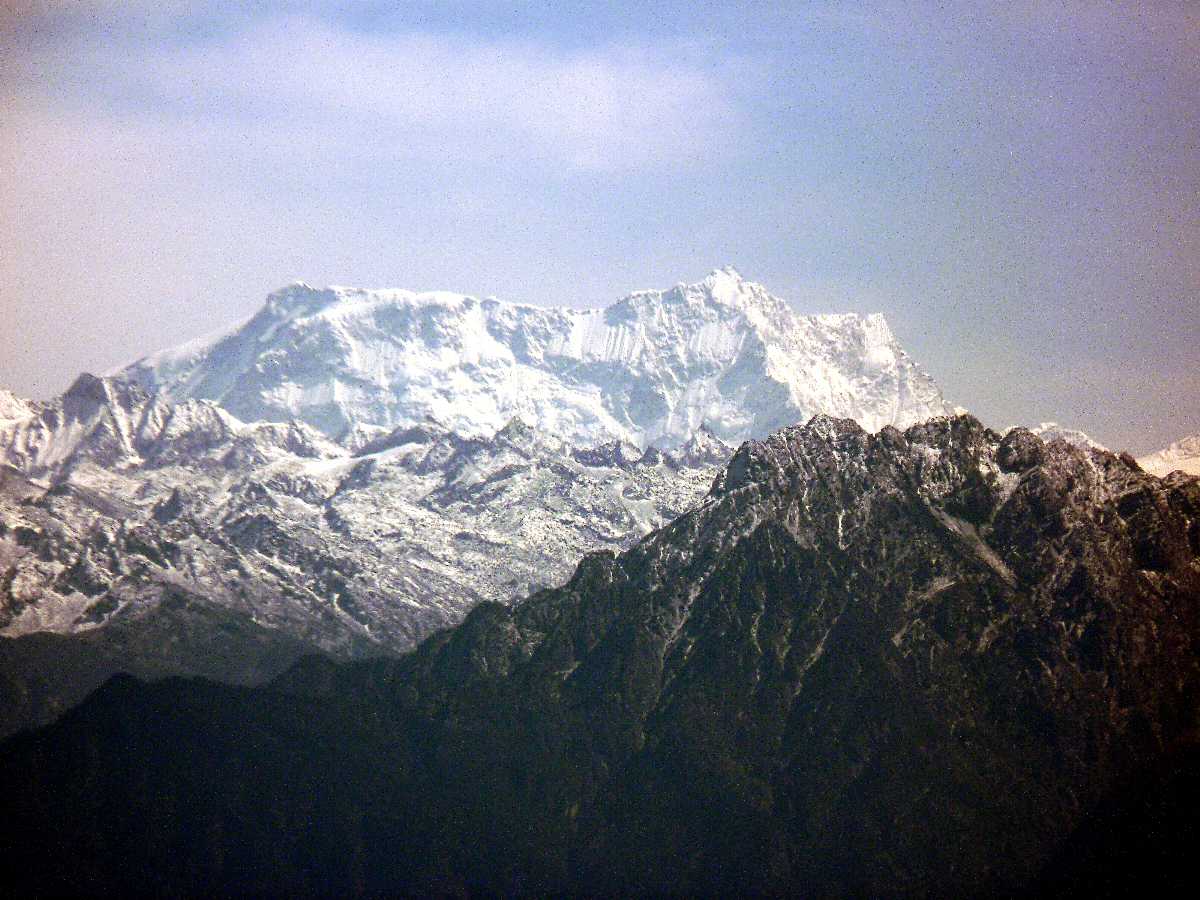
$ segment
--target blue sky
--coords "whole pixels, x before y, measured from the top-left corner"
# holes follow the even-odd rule
[[[16,1],[0,15],[0,384],[30,396],[52,395],[83,369],[102,371],[149,350],[187,339],[253,312],[268,291],[288,281],[450,289],[536,303],[606,304],[636,288],[669,286],[730,262],[804,311],[880,311],[949,396],[995,426],[1054,418],[1141,453],[1200,428],[1200,7],[1186,4],[1009,3],[987,4],[251,3],[231,15],[227,4]]]

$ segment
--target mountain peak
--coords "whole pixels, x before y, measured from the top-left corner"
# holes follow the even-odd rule
[[[705,283],[715,283],[728,281],[741,282],[746,281],[741,274],[732,264],[719,267],[715,267],[704,279]]]
[[[763,285],[746,279],[734,266],[729,265],[713,269],[703,280],[692,284],[683,284],[676,286],[685,297],[692,298],[702,297],[722,305],[743,309],[782,306],[787,306],[768,292]]]
[[[515,415],[495,434],[496,438],[515,443],[526,443],[535,437],[535,429],[528,424],[520,415]]]
[[[267,304],[275,303],[281,305],[297,298],[313,293],[320,293],[321,289],[315,287],[301,280],[295,280],[269,293],[267,299]]]
[[[242,421],[304,420],[332,438],[368,427],[382,434],[432,415],[463,436],[491,437],[517,413],[537,432],[585,449],[613,440],[662,449],[681,446],[703,421],[725,443],[735,445],[823,412],[857,419],[870,431],[891,423],[901,426],[948,411],[935,384],[909,360],[881,320],[859,316],[804,316],[728,265],[697,283],[634,293],[606,309],[546,308],[475,299],[451,293],[313,287],[298,281],[271,294],[263,311],[241,327],[214,340],[147,357],[124,371],[123,376],[173,400],[195,397],[214,400]]]
[[[1182,439],[1155,453],[1150,454],[1137,460],[1144,470],[1159,476],[1165,476],[1174,471],[1182,471],[1186,474],[1200,476],[1200,433]]]
[[[290,318],[313,314],[341,299],[341,291],[331,287],[320,289],[301,281],[295,281],[270,293],[263,308],[263,312],[275,318]]]
[[[1068,427],[1053,421],[1044,421],[1036,425],[1026,427],[1030,432],[1046,442],[1057,439],[1062,440],[1071,445],[1085,450],[1096,449],[1105,450],[1109,449],[1093,439],[1081,430]],[[1006,430],[1011,431],[1015,426],[1011,426]]]
[[[97,402],[103,402],[106,398],[106,387],[103,379],[88,372],[82,372],[70,385],[64,395],[68,398],[88,399]]]
[[[733,449],[710,429],[707,422],[701,422],[699,426],[686,441],[670,457],[680,465],[697,466],[695,465],[725,463],[733,453]]]

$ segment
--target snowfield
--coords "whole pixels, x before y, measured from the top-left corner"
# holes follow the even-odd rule
[[[361,428],[391,429],[432,418],[466,437],[495,433],[514,417],[576,446],[593,446],[616,438],[644,447],[676,447],[704,424],[726,443],[735,444],[822,413],[855,419],[872,432],[887,424],[902,426],[950,411],[935,384],[907,357],[881,316],[797,314],[784,302],[730,268],[715,271],[700,283],[635,293],[604,309],[543,308],[451,294],[293,285],[271,295],[263,309],[242,326],[220,338],[149,356],[114,375],[173,401],[208,398],[244,421],[304,421],[336,440]]]

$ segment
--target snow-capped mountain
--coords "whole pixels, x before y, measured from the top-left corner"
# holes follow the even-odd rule
[[[1138,463],[1148,472],[1162,477],[1173,471],[1179,470],[1191,475],[1200,476],[1200,435],[1193,435],[1182,439],[1157,452],[1138,459]]]
[[[8,423],[25,419],[32,415],[36,410],[37,404],[18,397],[8,390],[0,388],[0,427]]]
[[[1041,438],[1043,441],[1062,440],[1068,444],[1084,450],[1089,450],[1093,449],[1104,450],[1108,449],[1081,430],[1060,425],[1058,422],[1049,421],[1030,426],[1026,429]],[[1019,426],[1012,426],[1006,431],[1010,431]]]
[[[700,500],[731,449],[702,428],[677,450],[644,452],[623,444],[577,449],[515,420],[492,436],[464,438],[432,422],[394,430],[355,450],[332,443],[304,423],[244,423],[207,400],[186,400],[175,406],[127,382],[84,376],[68,393],[0,431],[0,445],[13,468],[0,469],[0,637],[28,640],[43,632],[79,637],[50,655],[36,642],[25,660],[20,642],[0,648],[0,680],[18,684],[0,693],[0,733],[63,709],[114,671],[160,674],[190,672],[234,681],[273,676],[306,647],[344,658],[404,651],[432,631],[455,623],[480,600],[510,601],[565,579],[580,556],[599,548],[623,548]],[[77,677],[34,689],[25,680],[46,681],[65,657],[74,655]],[[154,644],[143,632],[176,636]]]
[[[703,429],[676,451],[641,451],[624,444],[575,449],[514,419],[493,436],[464,438],[432,422],[395,430],[354,452],[328,441],[301,423],[243,423],[207,401],[186,401],[175,408],[145,397],[129,404],[128,394],[88,416],[70,417],[57,440],[40,441],[46,420],[65,420],[58,401],[14,431],[10,459],[25,461],[25,472],[45,473],[48,461],[59,463],[48,482],[12,474],[13,491],[0,538],[42,548],[26,561],[45,570],[39,575],[9,580],[10,603],[2,613],[8,633],[91,626],[105,618],[87,610],[121,608],[119,561],[94,585],[103,591],[77,592],[70,580],[52,603],[61,574],[74,562],[94,569],[97,548],[114,547],[115,534],[147,528],[184,549],[207,542],[220,561],[233,551],[238,585],[248,576],[247,563],[262,554],[297,567],[286,574],[269,565],[251,566],[258,578],[271,571],[285,584],[306,583],[305,601],[339,610],[350,629],[385,646],[404,647],[429,629],[397,622],[426,607],[442,611],[430,625],[445,624],[479,599],[511,599],[565,575],[579,555],[601,546],[623,546],[700,499],[731,449]],[[213,595],[227,593],[222,561],[212,571],[196,557],[179,573]],[[309,549],[330,566],[356,558],[354,578],[334,592],[312,584],[320,568]],[[259,588],[245,603],[229,600],[268,621],[274,612]],[[97,389],[116,397],[119,383],[96,378]],[[504,548],[507,562],[502,571],[492,564],[497,548]],[[66,543],[50,552],[46,543],[60,538]]]
[[[299,422],[243,423],[210,401],[187,400],[176,405],[159,396],[151,396],[137,384],[110,378],[101,378],[84,373],[59,397],[45,403],[23,402],[24,415],[0,421],[0,461],[33,477],[48,477],[60,482],[81,463],[90,462],[104,469],[125,470],[145,464],[152,468],[180,459],[199,458],[218,446],[234,453],[226,462],[233,468],[239,464],[238,452],[260,457],[268,449],[282,450],[305,458],[337,453],[338,448],[309,426]],[[13,405],[19,413],[23,406]]]
[[[186,671],[221,677],[212,667],[197,669],[188,659],[213,627],[247,642],[246,657],[264,660],[229,676],[267,672],[298,645],[345,657],[403,651],[484,600],[510,601],[565,579],[582,554],[625,547],[702,499],[736,443],[823,412],[856,418],[869,430],[945,412],[939,389],[904,353],[880,316],[804,316],[728,268],[692,285],[635,293],[604,310],[546,309],[454,295],[291,286],[273,294],[259,313],[224,336],[150,356],[106,378],[83,374],[61,397],[38,403],[0,393],[0,463],[10,467],[0,494],[0,637],[119,634],[121,650],[100,653],[93,681],[133,646],[144,672]],[[157,650],[142,632],[170,633],[173,627],[190,637]],[[283,649],[261,632],[286,637]]]
[[[871,432],[887,424],[903,425],[949,412],[936,385],[902,350],[881,315],[801,315],[761,287],[729,268],[717,270],[698,283],[635,293],[604,309],[543,308],[451,294],[292,285],[272,294],[258,314],[222,337],[151,355],[114,375],[170,400],[209,399],[244,421],[305,421],[333,439],[358,440],[358,435],[417,424],[431,417],[464,436],[491,435],[517,416],[542,432],[585,448],[618,439],[640,447],[673,447],[685,441],[703,424],[727,444],[763,436],[819,412],[854,418]]]

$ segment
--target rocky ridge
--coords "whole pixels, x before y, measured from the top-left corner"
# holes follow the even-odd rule
[[[822,417],[739,448],[699,505],[619,555],[606,550],[586,557],[569,582],[511,607],[487,602],[404,658],[342,667],[312,660],[265,688],[247,692],[181,679],[150,686],[116,680],[52,728],[8,742],[1,795],[12,834],[0,858],[22,862],[5,873],[22,889],[95,887],[156,891],[285,889],[291,892],[740,892],[889,895],[1004,895],[1078,883],[1071,863],[1106,845],[1087,830],[1127,804],[1130,787],[1195,748],[1200,678],[1200,481],[1181,475],[1155,479],[1127,457],[1042,440],[1023,428],[1001,436],[964,415],[871,435],[851,421]],[[96,825],[111,807],[128,811],[131,827],[115,831]],[[71,852],[78,866],[39,865]]]
[[[9,429],[6,458],[23,466],[0,471],[0,636],[81,635],[121,624],[119,647],[139,645],[124,634],[179,607],[158,608],[168,598],[186,597],[223,623],[231,615],[252,632],[246,667],[263,652],[272,663],[261,671],[274,675],[304,647],[345,658],[407,650],[426,634],[457,621],[481,599],[509,601],[569,576],[574,560],[598,547],[624,547],[702,498],[728,448],[703,431],[676,451],[614,454],[605,448],[574,450],[515,419],[491,437],[464,438],[431,421],[378,436],[355,451],[332,443],[304,423],[243,423],[207,400],[171,405],[119,380],[84,377],[65,395]],[[168,643],[157,660],[150,644],[123,665],[128,672],[196,672],[188,641]],[[12,664],[7,695],[0,694],[1,732],[45,717],[29,705],[23,665]],[[113,671],[108,661],[69,693],[77,700]],[[260,629],[279,636],[293,657],[257,637]],[[55,711],[69,701],[67,697],[36,706]],[[198,672],[220,678],[220,669],[209,665]],[[114,643],[96,633],[87,644]],[[120,669],[119,654],[100,654]]]
[[[1045,441],[1060,439],[1072,445],[1086,450],[1091,449],[1107,450],[1108,448],[1096,441],[1087,434],[1081,430],[1064,426],[1056,422],[1042,422],[1034,426],[1029,426],[1028,430]]]

